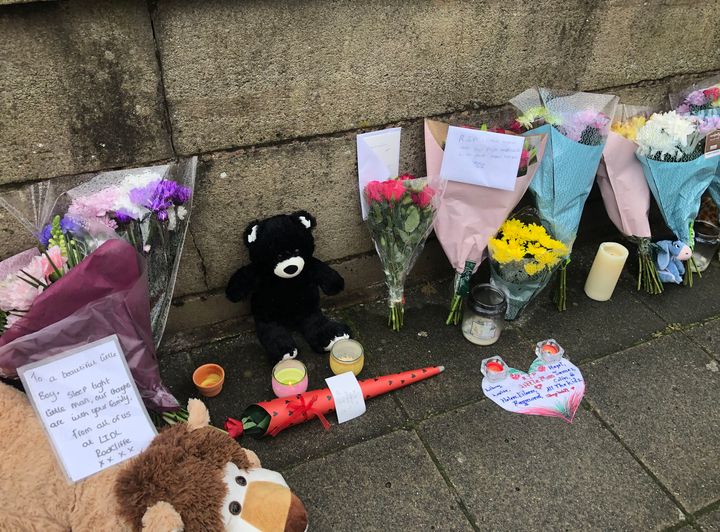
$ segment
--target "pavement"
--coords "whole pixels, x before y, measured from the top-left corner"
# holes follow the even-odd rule
[[[449,279],[424,285],[408,291],[404,330],[396,334],[386,327],[386,306],[383,300],[328,312],[348,322],[367,352],[363,378],[442,363],[448,369],[441,375],[368,401],[366,415],[340,425],[331,414],[332,429],[326,433],[316,419],[260,441],[246,436],[240,443],[257,452],[264,466],[281,472],[309,510],[310,530],[683,530],[720,531],[720,265],[716,260],[693,288],[666,285],[666,293],[658,297],[636,292],[631,267],[626,269],[611,301],[600,304],[587,298],[581,290],[598,244],[577,245],[569,271],[569,310],[558,314],[550,300],[551,289],[546,290],[503,333],[497,344],[484,348],[466,342],[458,328],[444,325],[450,293]],[[568,358],[583,371],[587,392],[571,425],[557,419],[507,413],[482,395],[480,360],[498,353],[513,367],[524,369],[532,362],[535,342],[554,337],[566,350]],[[206,400],[214,423],[220,427],[227,416],[238,417],[246,405],[271,398],[270,364],[253,334],[239,334],[196,347],[163,353],[160,363],[164,381],[182,402],[196,394],[191,383],[191,371],[200,364],[216,361],[226,369],[226,383],[220,396]],[[331,376],[327,356],[314,354],[303,342],[300,356],[309,368],[310,389],[324,387],[324,378]]]

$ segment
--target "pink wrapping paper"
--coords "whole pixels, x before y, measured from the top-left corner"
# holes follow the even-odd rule
[[[637,145],[632,141],[614,132],[610,132],[603,153],[603,157],[597,173],[597,180],[608,215],[614,224],[624,235],[647,238],[651,237],[648,215],[650,206],[650,191],[644,175],[642,166],[635,155]]]
[[[52,284],[37,297],[29,311],[0,337],[0,374],[14,378],[17,367],[37,361],[112,335],[117,335],[134,379],[147,406],[157,410],[177,409],[178,403],[161,382],[151,330],[147,274],[144,262],[131,245],[122,240],[114,239],[106,242],[56,282]]]
[[[547,140],[546,135],[528,137],[531,141],[536,140],[538,163],[529,166],[527,174],[517,179],[515,190],[509,191],[480,186],[448,181],[445,192],[439,207],[434,226],[439,241],[456,272],[463,273],[466,261],[476,262],[476,270],[481,262],[488,242],[495,234],[525,193],[542,159]],[[428,179],[439,176],[444,152],[442,146],[447,136],[449,124],[425,119],[425,136],[426,168]]]

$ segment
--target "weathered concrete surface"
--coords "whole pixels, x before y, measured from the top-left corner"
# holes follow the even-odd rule
[[[472,104],[500,105],[529,85],[590,89],[615,86],[682,73],[702,72],[720,68],[720,55],[696,51],[718,49],[720,39],[713,17],[706,16],[707,4],[700,2],[626,2],[622,1],[574,2],[547,0],[540,4],[524,2],[431,2],[342,1],[336,2],[244,2],[241,6],[229,0],[183,2],[160,0],[155,15],[171,118],[178,150],[185,153],[262,143],[379,125],[410,118],[446,113]],[[683,39],[674,38],[679,28],[683,28]]]
[[[440,530],[469,531],[473,529],[460,509],[417,435],[413,432],[400,431],[300,466],[287,473],[288,482],[309,510],[310,529],[319,531]]]
[[[70,2],[52,2],[0,7],[0,115],[0,184],[45,178],[84,171],[143,163],[170,157],[172,153],[168,134],[165,128],[159,74],[151,25],[146,3],[140,0],[79,0]]]
[[[683,505],[689,511],[694,512],[720,499],[720,438],[720,411],[717,407],[720,378],[716,362],[682,335],[674,334],[651,342],[589,365],[584,370],[586,381],[593,384],[588,388],[588,400],[608,424]]]
[[[696,328],[687,331],[686,334],[720,361],[720,320],[716,319]]]
[[[554,418],[510,415],[488,400],[430,420],[420,426],[419,431],[433,451],[481,530],[619,530],[660,529],[678,522],[678,510],[661,490],[595,417],[581,407],[571,425]]]
[[[697,521],[700,526],[701,530],[705,532],[720,532],[720,508],[716,508],[715,510],[707,514],[701,516]]]

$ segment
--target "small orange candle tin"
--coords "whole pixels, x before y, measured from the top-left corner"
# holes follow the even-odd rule
[[[200,394],[206,397],[213,397],[219,394],[222,389],[225,375],[222,367],[216,364],[203,364],[195,370],[192,377],[194,383]]]

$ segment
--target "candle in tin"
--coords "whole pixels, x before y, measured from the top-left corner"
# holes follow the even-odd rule
[[[559,361],[564,355],[565,351],[553,338],[536,343],[535,355],[546,363],[551,363]]]
[[[329,359],[331,371],[336,375],[350,371],[356,376],[360,373],[364,364],[364,349],[360,343],[351,339],[343,339],[336,342],[333,346],[331,350]]]

